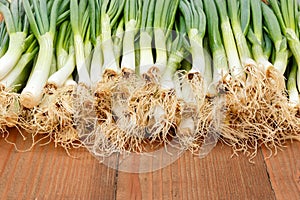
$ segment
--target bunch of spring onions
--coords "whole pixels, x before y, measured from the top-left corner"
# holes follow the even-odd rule
[[[246,75],[246,81],[239,80],[224,87],[227,91],[227,113],[224,123],[222,134],[224,141],[228,144],[233,146],[235,152],[240,151],[244,152],[253,157],[255,156],[258,148],[263,145],[270,149],[275,149],[275,151],[291,136],[293,137],[299,133],[299,123],[296,114],[296,108],[291,105],[286,93],[285,78],[284,74],[288,65],[288,49],[286,39],[282,33],[277,19],[272,9],[267,5],[260,1],[244,1],[240,12],[242,16],[238,17],[238,1],[228,1],[228,9],[229,17],[232,21],[232,27],[238,49]],[[238,24],[244,24],[243,26]]]
[[[300,80],[300,49],[299,32],[300,24],[298,0],[271,0],[267,1],[255,0],[78,0],[0,0],[0,12],[3,18],[0,24],[0,130],[4,131],[9,127],[22,128],[33,135],[44,134],[43,139],[48,139],[67,149],[83,144],[89,147],[97,156],[108,156],[116,152],[141,152],[161,146],[171,145],[183,150],[189,150],[195,154],[203,152],[207,142],[217,142],[218,138],[233,148],[234,152],[243,152],[253,158],[261,145],[276,150],[284,145],[287,139],[300,140],[299,94]]]

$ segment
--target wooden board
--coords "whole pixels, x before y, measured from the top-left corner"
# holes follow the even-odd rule
[[[283,151],[279,151],[278,154],[273,156],[269,159],[270,152],[265,148],[263,148],[263,151],[267,168],[270,178],[271,183],[277,199],[283,200],[286,199],[300,199],[300,142],[295,142],[293,143],[288,143],[286,148],[283,149]]]
[[[12,145],[8,144],[1,138],[0,143],[0,199],[74,199],[74,197],[81,199],[96,199],[104,197],[100,199],[114,199],[115,191],[115,183],[116,171],[102,165],[83,148],[74,150],[70,153],[77,158],[69,157],[62,148],[54,148],[54,144],[36,147],[32,151],[24,153],[17,152]],[[21,137],[12,136],[8,139],[17,143],[19,148],[23,148],[30,143],[22,144]],[[15,131],[9,135],[17,134]]]
[[[181,158],[171,165],[161,170],[156,171],[152,173],[138,174],[133,174],[118,172],[117,199],[275,199],[269,182],[267,173],[261,153],[255,159],[256,164],[251,164],[246,157],[241,156],[230,159],[231,149],[220,144],[204,159],[193,156],[189,153],[185,153]]]
[[[275,157],[265,160],[268,153],[267,149],[260,150],[254,160],[255,164],[250,163],[247,157],[242,155],[231,158],[231,149],[219,143],[206,158],[202,159],[185,152],[180,158],[168,166],[153,172],[143,173],[128,173],[110,168],[100,163],[84,149],[75,149],[70,153],[77,158],[69,157],[62,148],[54,148],[53,143],[45,146],[37,146],[29,152],[21,153],[16,151],[13,145],[9,144],[0,137],[0,199],[300,199],[300,165],[299,161],[300,151],[300,143],[289,144],[286,149]],[[30,140],[22,141],[22,137],[14,130],[10,135],[9,140],[17,143],[19,148],[25,149],[30,146]],[[153,167],[153,160],[149,159],[149,168]],[[118,169],[117,163],[114,167]]]

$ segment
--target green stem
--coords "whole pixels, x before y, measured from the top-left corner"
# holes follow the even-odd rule
[[[12,70],[19,60],[24,50],[24,46],[26,35],[24,32],[18,32],[14,33],[11,33],[10,36],[9,44],[7,52],[5,53],[3,57],[0,58],[0,80],[3,78]]]
[[[228,66],[227,61],[226,54],[222,41],[220,34],[219,25],[218,15],[216,7],[214,3],[214,1],[208,0],[203,0],[204,4],[204,9],[207,15],[208,29],[208,36],[213,58],[213,64],[214,68],[213,73],[213,83],[217,83],[223,79],[223,77],[229,74]]]
[[[297,71],[299,71],[297,65],[297,64],[293,58],[293,60],[292,67],[290,72],[288,76],[287,88],[289,96],[289,100],[292,105],[299,105],[300,102],[299,95],[297,87]]]
[[[223,39],[223,42],[225,49],[228,61],[229,69],[231,73],[232,76],[238,78],[245,78],[245,73],[244,73],[242,65],[241,65],[236,45],[232,29],[230,24],[228,15],[226,10],[227,6],[225,1],[219,0],[215,0],[221,22],[221,27]]]
[[[38,56],[37,61],[32,72],[31,73],[28,81],[25,88],[23,90],[20,97],[20,101],[22,105],[28,108],[31,108],[38,105],[39,104],[43,94],[43,89],[47,81],[50,71],[53,53],[53,36],[51,33],[47,33],[41,36],[39,41],[40,49]]]
[[[11,88],[14,90],[12,91],[17,91],[27,82],[25,81],[28,77],[31,69],[31,62],[36,55],[38,51],[38,47],[36,46],[33,51],[24,53],[16,65],[13,69],[6,77],[1,80],[1,84],[5,86],[7,88]]]

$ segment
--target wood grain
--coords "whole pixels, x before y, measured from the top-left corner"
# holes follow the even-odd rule
[[[185,153],[182,157],[169,166],[151,173],[134,174],[122,172],[118,172],[117,189],[117,199],[266,199],[275,199],[268,177],[261,152],[254,160],[256,164],[251,164],[246,157],[242,156],[233,158],[230,158],[231,152],[230,148],[219,144],[207,157],[203,159],[193,156],[189,153]]]
[[[263,148],[264,157],[266,158],[266,163],[267,169],[269,173],[271,183],[276,196],[276,199],[280,200],[291,199],[300,199],[300,142],[296,142],[292,143],[288,143],[286,148],[283,149],[283,151],[279,151],[277,155],[270,158],[268,158],[270,152],[265,148]]]
[[[175,160],[172,164],[153,172],[143,173],[128,173],[110,168],[100,163],[84,149],[75,149],[70,153],[77,158],[69,157],[62,148],[54,148],[53,144],[42,146],[37,146],[29,152],[23,153],[17,152],[13,145],[9,144],[0,137],[0,199],[110,199],[239,199],[300,199],[300,143],[288,144],[286,148],[275,157],[265,160],[269,152],[265,149],[260,150],[254,160],[255,164],[251,164],[246,156],[242,156],[230,158],[232,152],[229,147],[218,144],[206,158],[202,159],[185,152],[179,159]],[[25,142],[15,129],[10,132],[9,140],[16,143],[21,150],[30,147],[30,137]],[[142,169],[150,170],[156,167],[154,160],[150,157],[146,160],[135,160],[132,167],[138,169],[141,163],[148,163]],[[155,157],[162,163],[172,158],[162,155]],[[115,160],[115,166],[110,163],[115,169],[120,169],[121,165]]]
[[[16,152],[13,146],[0,139],[0,199],[74,199],[76,196],[76,199],[114,199],[115,191],[114,187],[115,183],[116,171],[108,168],[101,164],[84,149],[78,149],[71,152],[76,158],[69,157],[62,148],[56,148],[52,145],[34,148],[32,151],[25,153]],[[9,140],[17,143],[19,148],[24,148],[29,142],[22,144],[21,138],[15,130],[10,135]]]

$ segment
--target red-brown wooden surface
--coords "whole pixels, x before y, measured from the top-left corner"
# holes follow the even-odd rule
[[[300,142],[289,143],[285,149],[269,159],[264,159],[269,155],[266,149],[259,150],[258,155],[254,160],[255,164],[251,164],[246,157],[242,155],[231,158],[231,149],[219,143],[206,158],[201,159],[188,153],[183,154],[180,158],[170,165],[162,169],[150,173],[127,173],[112,169],[100,163],[83,148],[72,150],[71,154],[77,158],[69,157],[62,148],[54,148],[53,144],[34,147],[31,151],[23,153],[18,152],[1,137],[0,142],[0,199],[265,199],[300,199]],[[29,139],[24,142],[16,130],[10,132],[9,140],[17,143],[19,148],[24,149],[30,145]]]

